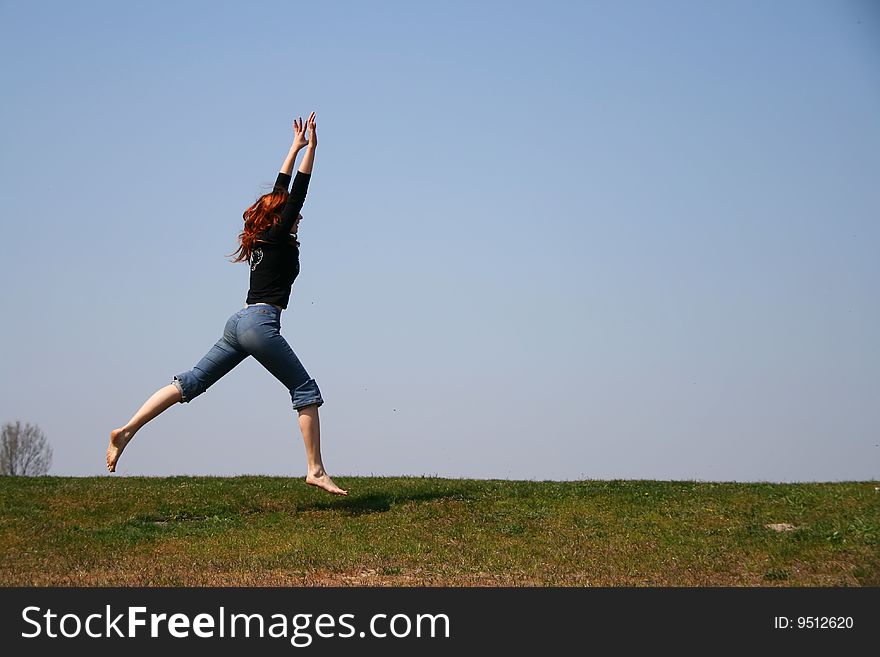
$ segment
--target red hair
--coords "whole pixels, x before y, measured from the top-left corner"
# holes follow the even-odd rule
[[[263,195],[254,202],[242,215],[245,223],[244,228],[239,235],[239,248],[233,253],[235,257],[231,262],[238,262],[249,261],[259,234],[274,225],[280,218],[280,213],[287,201],[289,194],[287,190],[275,189],[271,192]]]

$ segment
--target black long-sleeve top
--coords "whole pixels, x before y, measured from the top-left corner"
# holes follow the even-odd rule
[[[290,232],[304,204],[310,178],[310,174],[297,171],[288,199],[281,213],[279,221],[261,233],[249,259],[250,269],[250,285],[246,300],[247,304],[262,303],[271,303],[286,309],[288,303],[292,285],[299,272],[299,251],[295,237],[291,236]],[[289,174],[279,172],[274,189],[286,189],[292,178]]]

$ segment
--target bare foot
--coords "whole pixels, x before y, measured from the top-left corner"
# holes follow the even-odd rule
[[[124,427],[111,432],[109,445],[106,453],[107,467],[108,471],[115,472],[117,461],[125,448],[134,435],[134,432],[124,430]]]
[[[320,470],[313,474],[307,474],[306,481],[307,484],[321,488],[333,494],[347,496],[347,491],[339,488],[325,471]]]

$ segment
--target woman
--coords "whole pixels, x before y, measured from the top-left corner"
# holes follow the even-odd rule
[[[299,245],[296,235],[311,173],[317,144],[315,116],[313,111],[304,126],[302,118],[294,121],[294,140],[271,193],[262,195],[243,215],[245,222],[234,262],[248,261],[250,268],[250,284],[245,307],[229,317],[222,337],[191,370],[175,376],[172,383],[156,391],[124,426],[112,431],[106,457],[108,471],[114,472],[121,453],[140,428],[176,403],[190,402],[251,354],[289,389],[304,440],[308,465],[306,482],[334,494],[347,495],[347,491],[338,487],[324,470],[320,450],[320,430],[318,407],[324,403],[316,382],[310,377],[280,332],[280,317],[288,302],[292,284],[299,272]],[[296,156],[305,147],[305,152],[289,194],[287,190]]]

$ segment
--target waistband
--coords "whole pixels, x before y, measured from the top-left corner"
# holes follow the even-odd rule
[[[255,304],[246,304],[243,309],[253,308],[254,307],[258,307],[266,309],[272,309],[280,313],[283,309],[273,304],[265,303],[257,303]]]

